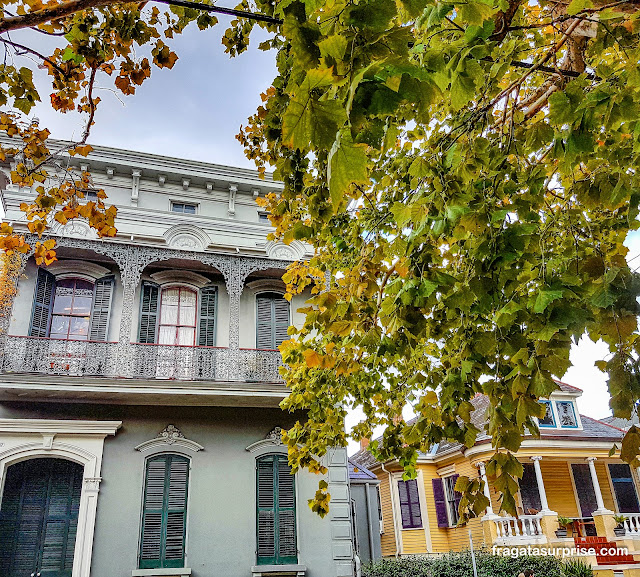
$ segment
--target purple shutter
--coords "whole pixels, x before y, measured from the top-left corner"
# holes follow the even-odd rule
[[[417,482],[416,480],[401,481],[401,479],[398,483],[398,487],[400,507],[403,529],[422,528],[422,523]]]
[[[412,522],[412,527],[415,528],[422,527],[422,523],[420,505],[417,480],[407,481],[407,490],[409,498],[409,504]]]
[[[447,507],[443,482],[441,478],[432,479],[432,484],[434,495],[438,527],[449,527],[449,521],[447,511]]]

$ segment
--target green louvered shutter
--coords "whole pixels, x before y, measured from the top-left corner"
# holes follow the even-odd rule
[[[33,459],[8,467],[0,513],[0,576],[5,577],[22,577],[37,573],[44,577],[71,577],[77,528],[77,522],[82,484],[83,468],[78,464],[59,459]]]
[[[215,346],[216,340],[216,313],[217,287],[206,287],[200,290],[199,330],[198,343],[201,346]]]
[[[290,323],[290,306],[288,301],[282,297],[273,300],[274,320],[274,349],[278,348],[283,341],[290,339],[287,333]]]
[[[105,277],[97,280],[94,286],[94,294],[90,327],[89,340],[96,341],[107,341],[112,300],[114,291],[114,277]]]
[[[187,458],[177,455],[162,455],[147,460],[139,567],[143,569],[166,568],[179,568],[184,566],[189,462]]]
[[[257,460],[257,561],[258,565],[273,564],[297,564],[297,553],[295,507],[295,478],[291,473],[291,469],[285,456],[277,455],[268,455]]]
[[[141,290],[141,298],[140,317],[138,342],[143,343],[156,343],[156,332],[158,316],[159,298],[159,287],[153,283],[143,282]]]
[[[35,337],[47,337],[49,333],[55,286],[55,276],[43,269],[39,267],[34,297],[31,322],[29,331],[29,335]]]
[[[275,293],[261,293],[256,299],[257,308],[256,339],[256,348],[261,349],[277,349],[281,343],[289,338],[287,333],[290,322],[290,309],[289,302],[279,294]]]

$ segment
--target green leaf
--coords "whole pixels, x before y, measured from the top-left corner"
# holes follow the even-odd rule
[[[538,314],[544,312],[544,311],[550,303],[563,297],[563,290],[542,290],[538,292],[534,307],[534,312]]]
[[[469,0],[469,2],[455,5],[458,13],[458,17],[463,21],[468,23],[468,24],[481,26],[485,20],[492,17],[494,13],[493,7],[480,1]]]
[[[590,0],[572,0],[567,7],[566,12],[567,14],[572,16],[577,14],[588,8],[593,8],[593,2]]]
[[[334,82],[331,69],[324,68],[309,70],[298,91],[292,99],[283,117],[282,136],[284,144],[292,148],[307,149],[311,147],[323,147],[330,148],[336,137],[337,129],[347,120],[344,108],[338,100],[321,100],[315,95],[314,90],[329,86]]]
[[[331,149],[329,156],[328,182],[332,203],[336,209],[340,204],[345,194],[352,184],[366,185],[368,181],[368,172],[367,168],[368,160],[366,152],[366,145],[353,143],[350,130],[345,127],[339,134]]]

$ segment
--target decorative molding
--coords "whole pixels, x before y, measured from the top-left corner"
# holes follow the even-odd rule
[[[228,215],[231,219],[235,217],[235,203],[238,187],[234,184],[229,184],[229,198]]]
[[[207,193],[212,193],[214,184],[213,182],[206,182],[205,185]]]
[[[114,435],[121,426],[123,421],[102,421],[68,420],[32,419],[14,419],[2,418],[0,421],[0,433],[24,433],[57,434],[81,434]]]
[[[166,176],[162,174],[161,174],[159,175],[158,176],[158,183],[160,187],[163,187],[165,185],[166,181]]]
[[[251,290],[260,291],[272,291],[284,294],[286,291],[286,286],[284,282],[278,279],[259,279],[250,282],[246,284],[246,288]]]
[[[253,453],[270,449],[280,448],[283,452],[287,450],[282,439],[282,428],[278,426],[268,433],[265,439],[255,442],[246,447],[246,451]]]
[[[163,235],[168,246],[172,248],[186,251],[203,252],[210,243],[210,239],[206,232],[197,226],[189,224],[179,224],[168,229]]]
[[[131,204],[133,206],[138,206],[139,193],[140,179],[142,175],[142,170],[138,169],[132,169],[132,181]]]
[[[83,479],[84,485],[84,489],[91,492],[95,493],[99,492],[99,487],[103,477],[86,477]]]
[[[305,246],[302,242],[294,240],[289,244],[285,244],[279,241],[270,241],[265,244],[265,251],[268,257],[279,260],[288,260],[293,261],[301,259],[304,257],[306,251]]]
[[[43,440],[43,449],[47,450],[48,451],[52,449],[53,443],[55,437],[55,433],[49,433],[45,434],[42,434]]]
[[[91,281],[104,277],[110,273],[109,269],[89,261],[71,260],[63,260],[56,261],[47,267],[47,270],[57,277],[72,276],[78,276],[89,277]]]
[[[184,178],[182,180],[182,187],[184,191],[188,190],[190,185],[190,179]]]
[[[106,174],[108,179],[112,179],[114,176],[115,172],[115,168],[113,167],[107,166],[106,169]]]
[[[453,464],[440,468],[436,470],[437,475],[441,477],[450,476],[454,474],[455,474],[455,464]]]
[[[186,270],[167,270],[154,273],[149,276],[160,285],[179,283],[188,283],[198,288],[202,288],[210,283],[209,279],[195,272]]]
[[[196,442],[185,438],[181,431],[176,427],[170,423],[164,430],[160,432],[158,437],[142,443],[136,446],[135,450],[142,452],[148,451],[159,447],[170,446],[176,446],[196,452],[203,450],[205,448]]]
[[[63,225],[57,222],[52,223],[51,228],[53,234],[60,236],[71,238],[75,238],[92,240],[96,240],[98,236],[95,230],[89,226],[90,225],[82,220],[74,219]]]

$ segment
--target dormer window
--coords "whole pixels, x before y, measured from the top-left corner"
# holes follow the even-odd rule
[[[197,205],[192,203],[176,202],[171,202],[171,211],[173,212],[187,214],[196,214]]]
[[[563,428],[577,428],[578,425],[575,412],[574,403],[571,401],[557,401],[556,404],[559,422],[559,426]]]
[[[580,428],[580,423],[577,411],[576,412],[575,401],[571,400],[557,400],[541,400],[540,403],[544,405],[546,409],[545,415],[537,421],[540,428],[573,429]]]
[[[540,401],[545,406],[546,410],[545,415],[539,421],[539,427],[556,427],[556,424],[553,412],[552,403],[549,401]]]

